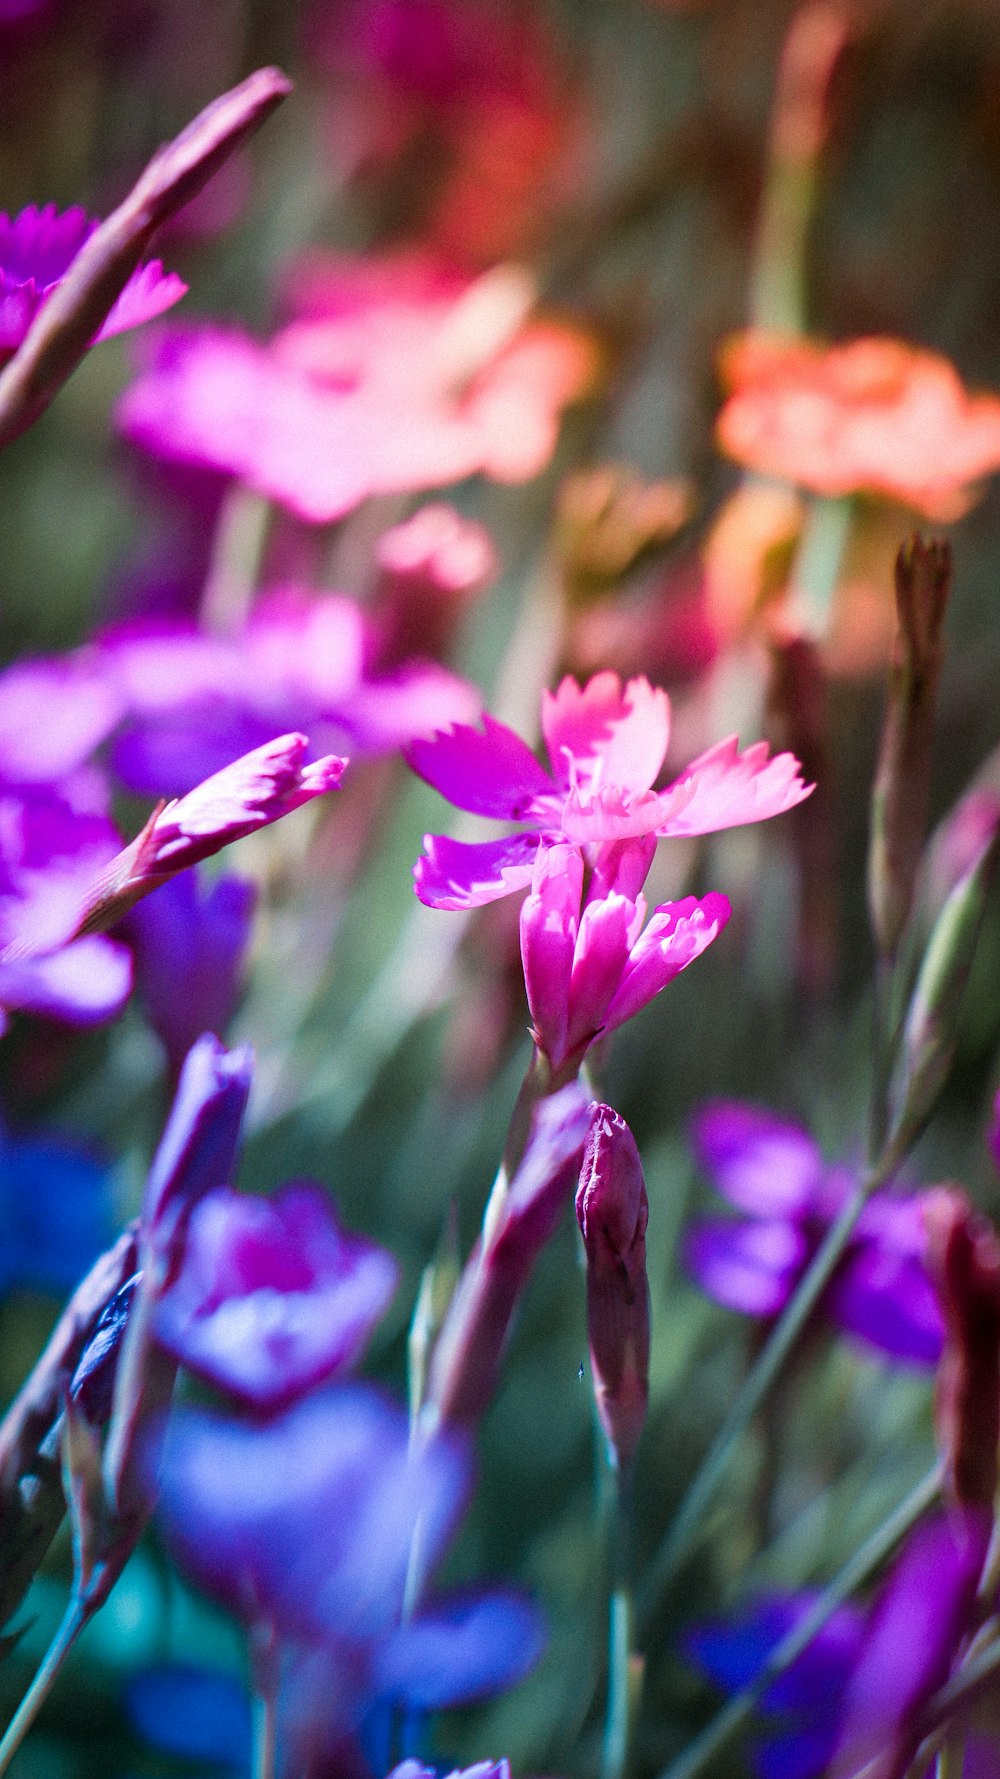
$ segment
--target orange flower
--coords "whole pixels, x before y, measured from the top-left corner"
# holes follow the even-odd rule
[[[894,499],[937,521],[959,517],[973,498],[972,484],[1000,467],[1000,398],[968,393],[951,363],[941,355],[888,338],[865,338],[834,347],[760,331],[736,335],[722,350],[721,373],[730,394],[718,420],[717,437],[722,449],[742,465],[831,497],[865,491]]]

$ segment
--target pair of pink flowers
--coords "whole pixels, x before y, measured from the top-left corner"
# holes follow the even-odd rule
[[[623,685],[616,674],[603,671],[581,688],[571,677],[543,696],[542,727],[552,767],[548,772],[518,735],[487,715],[482,731],[462,725],[408,748],[411,766],[460,809],[520,825],[519,832],[474,845],[430,835],[415,869],[416,893],[429,906],[453,909],[475,907],[528,887],[521,915],[521,952],[536,1044],[557,1076],[574,1074],[591,1042],[630,1019],[713,941],[731,915],[727,897],[714,892],[657,906],[648,920],[643,889],[659,837],[700,835],[780,814],[809,794],[793,755],[771,755],[763,742],[740,752],[735,737],[715,745],[663,790],[654,790],[669,742],[669,700],[642,677]]]

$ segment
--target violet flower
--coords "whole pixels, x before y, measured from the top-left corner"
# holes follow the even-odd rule
[[[41,787],[0,788],[0,1032],[4,1027],[6,1010],[20,1010],[83,1026],[100,1023],[119,1012],[131,991],[132,962],[126,947],[104,937],[84,937],[71,944],[62,943],[73,931],[76,913],[95,878],[105,871],[121,845],[119,835],[100,807],[94,809],[90,786],[73,784],[68,795]],[[34,946],[24,955],[23,934],[30,933]]]
[[[853,1779],[863,1771],[868,1779],[903,1779],[921,1741],[921,1711],[951,1672],[966,1638],[977,1626],[977,1590],[989,1541],[991,1514],[980,1510],[933,1518],[912,1532],[883,1588],[846,1687],[840,1733],[830,1770],[832,1779]]]
[[[635,1453],[646,1417],[649,1383],[650,1311],[645,1235],[648,1218],[648,1202],[641,1163],[632,1133],[620,1115],[607,1105],[592,1106],[591,1118],[576,1197],[576,1211],[586,1254],[588,1338],[597,1409],[615,1468],[626,1470]]]
[[[31,957],[114,925],[134,904],[173,876],[338,785],[347,761],[331,755],[306,765],[302,763],[308,745],[305,736],[294,734],[280,736],[233,762],[186,794],[155,809],[139,835],[101,870],[97,871],[72,898],[62,894],[43,920],[32,906],[15,923],[16,936],[0,954],[0,965]]]
[[[463,726],[411,744],[406,754],[413,769],[457,807],[487,817],[521,824],[521,831],[497,840],[472,845],[437,836],[425,836],[425,855],[415,866],[416,892],[427,905],[450,909],[477,906],[530,886],[540,842],[577,846],[605,893],[624,872],[622,842],[632,842],[628,894],[635,897],[647,875],[657,837],[699,835],[773,816],[793,807],[808,794],[793,755],[770,756],[766,743],[757,743],[741,754],[734,736],[701,755],[663,792],[651,789],[663,765],[669,737],[669,703],[666,693],[638,677],[624,686],[616,673],[602,671],[581,687],[567,676],[555,693],[543,693],[542,728],[552,765],[550,773],[516,733],[487,714],[481,730]]]
[[[0,360],[10,355],[20,344],[39,309],[60,283],[81,248],[100,225],[77,206],[60,213],[53,203],[40,208],[30,205],[15,217],[0,212]],[[160,260],[152,260],[137,268],[123,288],[96,335],[97,341],[136,327],[170,309],[186,292],[187,286],[175,273],[165,273]]]
[[[82,650],[64,657],[34,658],[14,663],[0,674],[0,779],[7,785],[50,785],[59,790],[67,775],[75,771],[110,734],[122,715],[119,695],[92,650]]]
[[[846,1684],[864,1642],[866,1613],[851,1603],[837,1608],[825,1625],[786,1672],[765,1690],[758,1707],[761,1727],[751,1743],[750,1760],[755,1779],[820,1779],[837,1745]],[[694,1628],[685,1638],[686,1651],[699,1668],[726,1693],[736,1693],[755,1681],[773,1651],[814,1606],[817,1595],[806,1591],[761,1596],[730,1623],[718,1622]]]
[[[465,1447],[453,1439],[412,1442],[406,1416],[372,1389],[342,1385],[310,1398],[263,1426],[226,1422],[194,1409],[175,1414],[168,1431],[163,1464],[161,1522],[179,1563],[199,1586],[248,1624],[267,1623],[302,1653],[294,1676],[296,1731],[354,1745],[374,1712],[391,1705],[438,1709],[510,1683],[529,1668],[539,1652],[538,1617],[523,1599],[505,1591],[431,1602],[403,1622],[403,1603],[413,1540],[418,1531],[425,1574],[433,1570],[453,1536],[468,1488],[469,1470]]]
[[[98,644],[99,659],[130,720],[114,751],[114,765],[128,787],[149,794],[180,795],[231,759],[236,748],[253,749],[287,727],[307,731],[313,750],[369,755],[389,751],[448,722],[476,716],[482,703],[474,688],[434,662],[407,660],[386,673],[373,672],[370,661],[378,642],[369,620],[354,601],[338,595],[311,596],[291,586],[263,595],[239,635],[232,638],[213,637],[188,626],[130,627],[106,635]]]
[[[854,1176],[847,1166],[827,1166],[812,1138],[803,1129],[757,1106],[720,1100],[704,1106],[694,1122],[697,1162],[743,1219],[695,1219],[685,1242],[685,1263],[699,1285],[717,1302],[751,1316],[774,1317],[784,1308],[824,1236],[853,1190]],[[869,1200],[822,1302],[827,1315],[845,1332],[899,1360],[928,1368],[936,1365],[942,1349],[943,1321],[928,1268],[923,1209],[927,1194],[898,1197],[880,1191]]]
[[[128,930],[134,949],[137,987],[152,1026],[165,1047],[172,1075],[176,1076],[194,1041],[205,1031],[222,1037],[239,999],[257,892],[255,884],[226,874],[208,885],[197,868],[185,871],[161,886],[156,895],[139,902],[129,920]]]
[[[343,1230],[323,1189],[305,1182],[286,1187],[273,1201],[219,1189],[200,1199],[190,1217],[180,1269],[159,1301],[155,1325],[157,1339],[192,1371],[250,1408],[273,1413],[356,1360],[394,1295],[399,1270],[391,1255],[377,1245]]]
[[[111,1185],[107,1166],[79,1144],[53,1134],[22,1137],[0,1127],[0,1226],[3,1230],[3,1244],[0,1250],[0,1294],[19,1288],[41,1291],[61,1297],[70,1291],[113,1238],[114,1218]]]

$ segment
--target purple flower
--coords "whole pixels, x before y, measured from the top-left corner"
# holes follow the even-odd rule
[[[902,1779],[921,1742],[921,1710],[947,1678],[967,1636],[975,1626],[977,1589],[989,1540],[991,1515],[971,1511],[932,1519],[911,1533],[879,1597],[846,1689],[839,1738],[831,1769],[832,1779],[852,1779],[864,1769],[867,1779]]]
[[[0,964],[0,1031],[4,1022],[4,1011],[18,1009],[84,1026],[110,1019],[122,1008],[132,985],[131,957],[124,947],[104,937],[85,937],[56,950],[72,930],[75,914],[93,879],[106,869],[120,847],[120,837],[100,808],[94,809],[90,784],[71,786],[71,797],[41,788],[0,788],[0,950],[6,954]],[[17,955],[24,932],[31,933],[43,955]]]
[[[172,1073],[176,1075],[194,1040],[205,1031],[222,1036],[238,1001],[257,892],[254,884],[229,875],[205,884],[197,868],[181,873],[136,906],[127,926],[134,947],[137,986],[151,1024],[166,1048]]]
[[[77,206],[60,213],[52,203],[41,208],[31,205],[12,218],[0,212],[0,353],[9,355],[19,346],[40,307],[64,277],[77,253],[100,225]],[[153,260],[137,269],[125,285],[95,337],[100,340],[143,324],[173,306],[186,292],[187,286],[175,273],[165,273],[159,260]]]
[[[852,1604],[839,1607],[795,1662],[764,1693],[760,1702],[761,1733],[754,1737],[750,1760],[757,1779],[817,1779],[827,1766],[838,1741],[845,1686],[863,1643],[866,1614]],[[736,1621],[698,1627],[685,1638],[687,1651],[704,1673],[727,1693],[736,1693],[756,1680],[769,1656],[814,1605],[817,1595],[804,1591],[794,1594],[775,1594],[760,1598]]]
[[[59,784],[67,774],[75,770],[111,732],[121,718],[121,705],[117,692],[90,650],[62,658],[38,658],[16,663],[0,674],[0,779],[8,785]]]
[[[730,1204],[745,1214],[744,1220],[696,1219],[684,1245],[687,1266],[699,1284],[716,1301],[752,1316],[775,1316],[783,1309],[824,1235],[850,1195],[855,1181],[850,1168],[826,1165],[816,1144],[803,1129],[760,1108],[739,1102],[717,1101],[706,1105],[695,1119],[694,1138],[699,1164]],[[895,1357],[921,1366],[935,1366],[942,1350],[943,1321],[928,1267],[923,1195],[900,1197],[878,1192],[868,1203],[856,1227],[846,1253],[823,1299],[826,1311],[842,1330]]]
[[[406,1417],[380,1395],[362,1386],[336,1386],[260,1426],[226,1422],[193,1409],[175,1415],[168,1432],[163,1465],[162,1516],[169,1544],[191,1579],[248,1623],[267,1622],[302,1652],[294,1677],[295,1707],[290,1716],[299,1734],[352,1745],[373,1711],[390,1704],[436,1709],[509,1684],[529,1667],[539,1652],[538,1617],[525,1601],[504,1591],[431,1602],[403,1623],[403,1601],[414,1536],[419,1536],[423,1572],[431,1572],[452,1537],[466,1495],[469,1473],[466,1449],[453,1439],[412,1441]]]
[[[625,1468],[633,1458],[645,1420],[648,1401],[650,1333],[650,1312],[645,1235],[648,1219],[648,1201],[641,1163],[632,1134],[624,1120],[610,1106],[594,1105],[575,1202],[586,1255],[588,1335],[597,1409],[616,1467]]]
[[[113,750],[115,767],[129,788],[150,794],[179,795],[232,758],[235,747],[254,748],[284,728],[306,729],[314,751],[350,749],[353,754],[370,755],[389,751],[444,724],[476,715],[482,703],[474,689],[439,665],[411,660],[395,664],[389,674],[372,673],[369,663],[378,642],[367,618],[353,601],[335,594],[313,598],[297,588],[284,588],[261,597],[241,633],[231,640],[207,635],[191,627],[128,628],[107,634],[98,645],[105,671],[131,721]]]
[[[699,835],[767,818],[792,808],[808,794],[793,755],[770,756],[766,744],[759,742],[740,755],[735,736],[711,748],[661,793],[652,790],[668,748],[670,714],[667,694],[638,677],[623,685],[617,674],[603,671],[581,687],[569,676],[543,698],[541,724],[553,770],[547,771],[516,732],[486,715],[482,730],[461,726],[411,745],[406,754],[414,770],[457,807],[486,817],[522,824],[525,830],[501,840],[469,845],[435,836],[425,836],[425,855],[415,866],[416,893],[428,905],[451,909],[479,905],[529,886],[540,841],[577,846],[600,880],[610,879],[618,865],[621,841],[643,841],[646,862],[630,894],[638,893],[652,860],[655,837]]]
[[[243,1119],[252,1079],[252,1054],[248,1046],[229,1052],[211,1035],[205,1033],[191,1049],[182,1069],[172,1107],[148,1174],[141,1209],[141,1230],[145,1252],[179,1259],[178,1243],[196,1203],[212,1190],[228,1182],[235,1167]]]
[[[206,1763],[243,1774],[250,1774],[252,1736],[250,1700],[244,1687],[232,1675],[187,1663],[163,1663],[138,1670],[127,1679],[124,1691],[124,1710],[136,1733],[159,1750],[188,1762]]]
[[[202,1198],[192,1213],[179,1272],[158,1303],[156,1337],[191,1370],[250,1407],[269,1412],[286,1406],[317,1384],[354,1362],[389,1304],[398,1280],[398,1266],[385,1249],[341,1229],[326,1194],[318,1186],[302,1183],[286,1187],[273,1202],[220,1189]]]
[[[346,762],[331,756],[303,765],[307,742],[302,734],[283,735],[234,761],[182,797],[157,807],[136,839],[81,883],[77,861],[72,878],[51,875],[41,883],[42,912],[33,904],[18,909],[14,935],[0,956],[3,965],[35,956],[114,925],[136,902],[177,874],[250,833],[282,817],[339,784]]]

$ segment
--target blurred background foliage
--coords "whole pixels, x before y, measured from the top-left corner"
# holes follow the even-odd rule
[[[316,244],[361,251],[429,241],[469,273],[511,259],[531,265],[545,299],[592,328],[604,351],[600,388],[569,418],[551,468],[523,488],[468,483],[454,499],[492,530],[502,563],[499,581],[469,612],[452,660],[531,733],[540,689],[561,666],[645,671],[676,694],[679,754],[733,699],[687,622],[713,525],[741,476],[713,448],[719,342],[747,321],[778,61],[797,4],[778,0],[453,0],[487,75],[452,89],[419,61],[423,0],[396,0],[410,49],[388,73],[363,54],[362,5],[333,0],[50,0],[19,17],[0,7],[0,201],[8,211],[51,200],[106,214],[162,139],[257,64],[276,61],[296,80],[292,100],[158,243],[192,288],[181,313],[269,329],[281,315],[281,273],[291,255]],[[293,894],[295,832],[248,840],[234,862],[275,889],[257,921],[251,981],[233,1032],[257,1045],[261,1071],[240,1183],[254,1191],[309,1173],[335,1190],[346,1220],[390,1245],[405,1271],[371,1368],[402,1388],[409,1307],[454,1203],[463,1253],[473,1240],[528,1047],[512,909],[415,921],[409,875],[423,832],[441,825],[440,799],[395,767],[368,767],[303,841],[313,871]],[[695,861],[679,844],[658,889],[725,888],[738,912],[724,938],[613,1043],[601,1087],[632,1125],[646,1164],[654,1325],[653,1400],[637,1480],[641,1550],[652,1552],[755,1347],[754,1327],[704,1301],[676,1268],[675,1246],[687,1212],[709,1194],[695,1178],[686,1131],[692,1108],[709,1094],[751,1098],[801,1119],[831,1156],[861,1153],[869,1087],[869,941],[863,895],[867,816],[891,627],[891,559],[913,518],[874,502],[860,514],[839,612],[823,652],[824,796],[833,839],[829,950],[820,983],[804,979],[789,821],[725,838]],[[968,383],[1000,390],[1000,11],[992,0],[873,0],[852,10],[853,34],[834,71],[804,274],[809,328],[832,339],[886,333],[948,353]],[[594,1444],[576,1231],[565,1227],[542,1259],[522,1311],[502,1390],[482,1429],[480,1488],[453,1568],[518,1575],[539,1591],[551,1621],[550,1649],[535,1677],[499,1705],[450,1718],[440,1745],[457,1763],[508,1752],[518,1771],[595,1767],[604,1603],[593,1555]],[[743,1449],[724,1499],[648,1637],[649,1705],[636,1771],[657,1772],[708,1714],[711,1699],[682,1658],[683,1626],[732,1607],[756,1584],[802,1585],[828,1576],[928,1465],[932,1450],[928,1385],[818,1330]],[[135,612],[192,609],[211,558],[217,492],[194,506],[184,484],[120,442],[108,417],[144,341],[128,335],[92,353],[47,416],[0,458],[0,639],[5,660],[79,644],[96,626]],[[86,1779],[196,1771],[147,1745],[126,1718],[122,1682],[152,1660],[198,1661],[240,1672],[237,1635],[175,1577],[151,1537],[84,1639],[16,1771],[24,1779]],[[118,1215],[133,1209],[167,1094],[157,1043],[134,1006],[116,1025],[83,1037],[25,1019],[14,1026],[2,1060],[4,1114],[16,1130],[52,1123],[97,1143],[110,1162]],[[1000,738],[1000,629],[996,622],[1000,483],[950,529],[957,563],[932,797],[938,819]],[[616,462],[689,488],[690,516],[600,596],[562,604],[554,514],[568,473]],[[1000,911],[992,910],[964,1009],[959,1054],[942,1112],[916,1154],[915,1179],[961,1178],[988,1209],[999,1196],[984,1137],[1000,1032]],[[314,547],[332,585],[365,596],[373,538],[406,507],[375,503],[327,530]],[[0,1705],[9,1714],[58,1614],[69,1554],[63,1541],[34,1589],[28,1631],[0,1672]],[[45,1293],[14,1290],[0,1305],[0,1385],[14,1392],[56,1311]],[[367,797],[378,814],[355,870],[337,863]]]

